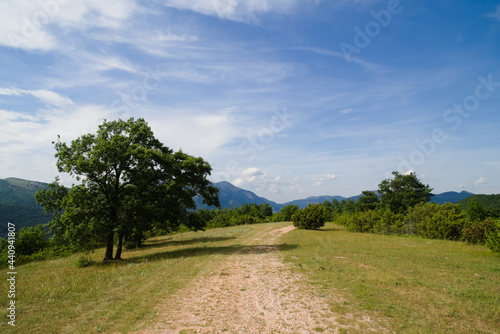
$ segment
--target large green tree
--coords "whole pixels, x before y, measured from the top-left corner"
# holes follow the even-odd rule
[[[93,243],[104,243],[106,247],[104,260],[113,260],[113,249],[115,239],[117,243],[115,258],[120,260],[124,239],[128,238],[140,243],[143,233],[151,229],[154,223],[177,225],[181,223],[190,224],[186,210],[196,208],[193,196],[201,196],[207,205],[219,206],[218,191],[206,177],[211,173],[211,166],[201,158],[188,155],[180,151],[176,152],[165,146],[154,136],[153,132],[145,120],[131,118],[127,120],[104,121],[95,134],[86,134],[72,141],[70,145],[59,140],[55,144],[58,171],[68,173],[82,183],[66,191],[56,181],[49,189],[36,194],[37,201],[55,215],[51,225],[54,232],[64,233],[77,244],[91,247]]]
[[[416,204],[429,202],[433,194],[431,193],[433,189],[428,186],[430,185],[425,185],[417,178],[416,174],[412,173],[403,175],[397,172],[393,172],[394,179],[385,179],[380,183],[378,192],[381,200],[381,205],[387,207],[395,213],[405,213],[410,207],[414,207]]]

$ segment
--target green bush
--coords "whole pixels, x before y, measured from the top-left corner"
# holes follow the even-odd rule
[[[467,227],[463,229],[462,234],[462,240],[468,243],[473,244],[485,244],[487,235],[490,232],[494,232],[495,228],[494,222],[492,218],[488,218],[483,220],[478,220],[469,223]]]
[[[441,205],[433,203],[420,203],[409,210],[404,222],[404,226],[408,234],[415,234],[426,238],[435,239],[458,240],[462,239],[462,231],[466,225],[467,221],[466,215],[461,209],[459,205],[447,203]]]
[[[493,222],[493,230],[486,233],[486,246],[492,250],[493,252],[500,253],[500,219],[497,219],[497,220]]]
[[[49,241],[45,229],[43,225],[38,225],[30,227],[23,227],[19,232],[16,242],[16,255],[30,255],[38,252],[49,246]]]
[[[404,233],[402,226],[402,223],[404,216],[393,212],[388,208],[383,208],[376,210],[370,210],[349,215],[345,218],[345,225],[347,230],[355,232],[365,232],[387,234],[399,234]]]
[[[324,209],[321,204],[310,204],[305,208],[301,210],[297,211],[292,215],[292,219],[294,226],[300,229],[306,229],[315,230],[320,228],[325,225],[325,214]]]
[[[246,225],[263,223],[265,221],[261,219],[250,215],[244,214],[246,215],[235,216],[231,218],[231,225]]]
[[[83,255],[80,257],[75,261],[75,265],[80,268],[86,267],[91,265],[95,262],[92,260],[91,259],[89,254],[85,254],[87,255]]]

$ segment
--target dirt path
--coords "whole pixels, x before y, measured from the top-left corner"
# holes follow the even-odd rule
[[[359,329],[359,324],[363,323],[362,328],[369,328],[376,332],[383,332],[367,317],[353,321],[352,315],[339,315],[332,312],[323,297],[318,295],[302,274],[283,262],[276,244],[280,236],[292,230],[293,225],[254,236],[246,246],[229,256],[220,267],[212,271],[208,277],[204,276],[166,300],[157,307],[157,317],[159,321],[149,328],[139,332],[143,334],[156,333],[312,333],[316,332],[333,333],[340,333],[342,328]],[[343,302],[340,297],[337,302]]]

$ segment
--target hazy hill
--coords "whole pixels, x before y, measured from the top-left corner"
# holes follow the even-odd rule
[[[0,203],[5,204],[25,205],[38,207],[34,197],[35,193],[47,187],[47,184],[39,182],[26,180],[15,178],[7,178],[5,179],[0,179]]]
[[[500,216],[500,193],[495,195],[474,195],[466,198],[458,202],[463,210],[467,210],[470,202],[473,200],[475,200],[483,206],[491,214],[496,216]]]
[[[453,192],[447,192],[439,194],[436,195],[432,197],[431,202],[441,204],[443,204],[447,202],[455,204],[462,200],[471,196],[475,194],[465,191],[460,192],[460,193],[451,191]]]
[[[292,201],[282,204],[282,206],[291,205],[297,205],[300,209],[304,208],[308,205],[311,204],[315,204],[322,203],[326,201],[330,202],[334,199],[336,199],[340,202],[345,199],[347,199],[341,196],[330,196],[324,195],[326,196],[311,196],[304,199],[300,199]]]
[[[46,223],[50,220],[50,216],[44,213],[43,209],[36,204],[34,197],[36,192],[47,187],[47,183],[19,179],[17,178],[0,179],[0,236],[5,236],[7,229],[2,227],[8,222],[14,223],[18,226],[18,230],[24,226],[29,226]],[[220,189],[219,196],[221,207],[230,209],[251,203],[262,204],[266,203],[270,204],[274,211],[278,212],[284,205],[293,204],[303,208],[309,204],[320,203],[337,199],[339,202],[347,198],[340,196],[314,196],[303,199],[299,199],[285,203],[280,204],[259,196],[252,192],[238,187],[228,182],[225,181],[214,184]],[[437,195],[432,198],[432,202],[441,203],[447,202],[456,203],[461,200],[467,199],[474,194],[464,191],[462,192],[447,192]],[[486,207],[492,206],[500,208],[500,195],[475,195],[475,197],[484,202]],[[202,204],[201,198],[194,198],[198,208],[209,208]],[[358,196],[349,197],[355,201],[360,197]],[[462,206],[466,208],[466,200]]]
[[[281,209],[282,205],[276,203],[265,198],[258,196],[254,193],[250,191],[239,188],[226,181],[215,183],[215,185],[219,190],[219,200],[222,208],[227,208],[231,209],[236,207],[240,207],[244,204],[250,204],[254,203],[259,205],[267,203],[270,204],[274,211],[278,211]],[[205,209],[210,207],[203,204],[201,198],[196,198],[197,208]]]
[[[10,222],[16,225],[16,230],[19,231],[22,227],[33,226],[39,224],[44,224],[51,220],[51,215],[46,214],[42,208],[36,202],[34,197],[35,193],[47,187],[46,183],[25,180],[14,178],[8,178],[6,179],[0,179],[0,237],[6,237],[7,233],[6,224]]]

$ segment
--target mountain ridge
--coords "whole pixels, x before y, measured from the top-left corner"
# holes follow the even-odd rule
[[[50,220],[50,216],[45,213],[42,207],[37,204],[34,198],[35,193],[40,190],[45,189],[48,185],[47,183],[16,178],[8,178],[4,179],[0,179],[0,227],[9,222],[15,223],[20,228],[24,226],[30,226],[38,224],[45,224]],[[317,196],[312,196],[283,203],[277,203],[264,197],[259,196],[251,191],[240,188],[226,181],[222,181],[214,184],[219,190],[219,197],[222,209],[232,209],[236,207],[240,207],[245,204],[270,204],[274,212],[280,211],[284,206],[292,204],[303,208],[310,204],[321,203],[335,199],[339,201],[351,199],[356,202],[360,195],[348,197],[327,195]],[[441,204],[447,202],[456,203],[470,196],[475,195],[469,192],[463,191],[461,192],[447,192],[438,194],[432,198],[432,202]],[[200,197],[196,197],[195,202],[198,208],[205,209],[214,208],[205,205]],[[4,231],[0,231],[0,236],[4,235]]]

